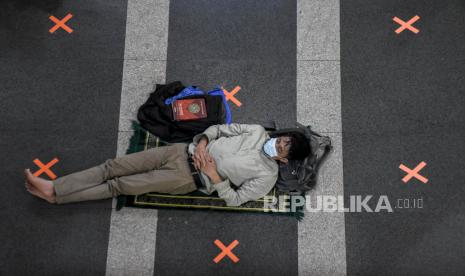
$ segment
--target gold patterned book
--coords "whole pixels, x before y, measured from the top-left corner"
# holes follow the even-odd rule
[[[173,102],[172,106],[173,112],[173,116],[174,120],[179,121],[196,120],[208,117],[207,116],[207,112],[205,103],[205,99],[201,98],[197,98],[195,99],[180,99]]]

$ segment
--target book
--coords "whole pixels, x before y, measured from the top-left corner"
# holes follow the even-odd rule
[[[204,98],[195,98],[193,99],[182,99],[176,100],[172,103],[173,115],[174,120],[179,121],[196,120],[208,117],[207,114],[206,106]]]

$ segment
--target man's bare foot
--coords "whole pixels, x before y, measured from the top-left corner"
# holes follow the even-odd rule
[[[35,188],[35,194],[33,193],[35,195],[47,200],[48,202],[53,203],[55,202],[55,194],[52,182],[38,177],[33,175],[28,168],[24,171],[26,178],[26,182],[31,186]],[[31,188],[31,194],[33,190]],[[42,197],[38,195],[42,195],[44,197]]]
[[[26,189],[33,195],[43,199],[49,202],[50,203],[56,203],[55,199],[51,197],[49,197],[43,194],[32,185],[27,182],[25,182]]]

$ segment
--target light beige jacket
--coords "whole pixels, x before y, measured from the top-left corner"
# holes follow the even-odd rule
[[[193,154],[200,139],[204,134],[208,139],[207,150],[216,162],[218,174],[225,180],[217,184],[211,183],[210,178],[203,173],[201,175],[206,186],[206,192],[209,194],[216,190],[221,198],[225,200],[228,206],[238,206],[248,201],[259,199],[271,191],[277,180],[279,167],[276,161],[264,153],[262,149],[265,142],[270,137],[265,129],[259,125],[254,125],[231,123],[233,124],[215,125],[211,126],[202,133],[195,136],[190,144],[188,149],[189,153]],[[234,190],[231,184],[237,188]]]

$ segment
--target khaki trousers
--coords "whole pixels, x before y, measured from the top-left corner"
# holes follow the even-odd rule
[[[186,148],[188,144],[180,143],[175,143],[171,145],[155,148],[140,152],[130,154],[113,159],[109,159],[100,165],[55,179],[53,183],[56,195],[56,204],[103,199],[117,196],[121,194],[132,195],[137,195],[152,192],[158,192],[172,194],[185,194],[196,190],[196,186],[188,164]]]

